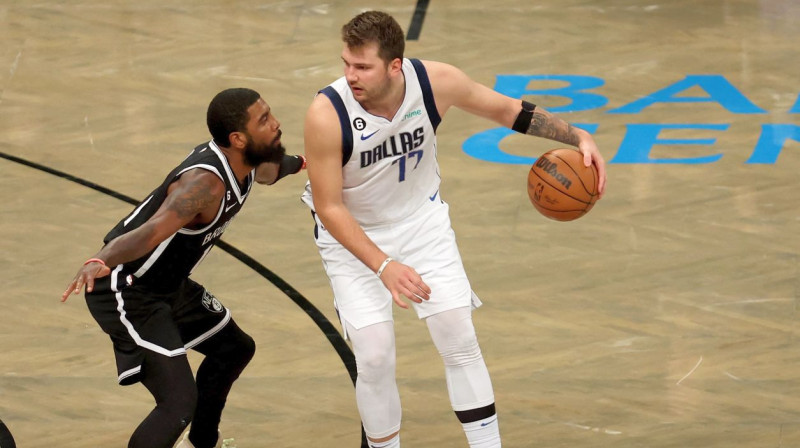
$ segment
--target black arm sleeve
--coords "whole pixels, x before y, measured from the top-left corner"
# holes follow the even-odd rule
[[[277,181],[286,176],[292,174],[296,174],[304,167],[305,163],[305,157],[298,155],[284,155],[279,167],[279,171],[277,177],[270,185],[277,183]]]

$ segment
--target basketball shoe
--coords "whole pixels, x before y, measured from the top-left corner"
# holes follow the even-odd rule
[[[223,439],[219,433],[217,443],[214,448],[236,448],[235,442],[233,438]],[[186,431],[180,442],[174,448],[195,448],[193,444],[189,440],[189,431]]]

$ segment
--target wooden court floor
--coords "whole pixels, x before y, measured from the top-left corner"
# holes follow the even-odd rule
[[[459,111],[450,111],[439,129],[439,160],[444,180],[441,194],[451,205],[453,223],[474,289],[486,305],[474,314],[480,342],[493,379],[505,447],[672,447],[800,447],[800,260],[800,62],[800,4],[793,0],[563,0],[519,1],[431,0],[417,39],[407,42],[407,56],[450,62],[489,87],[516,85],[526,98],[550,109],[586,106],[562,115],[571,122],[595,125],[595,138],[608,163],[608,193],[587,216],[569,224],[546,220],[531,207],[524,189],[529,161],[557,144],[518,135],[470,146],[490,150],[482,156],[467,155],[463,145],[497,126]],[[143,386],[118,387],[110,344],[77,295],[64,304],[57,300],[72,275],[131,206],[108,191],[139,200],[193,147],[208,139],[204,111],[214,93],[238,85],[259,90],[279,118],[289,152],[302,153],[302,119],[315,91],[341,75],[339,27],[362,9],[383,9],[393,14],[405,29],[413,20],[416,2],[144,0],[0,0],[0,273],[4,290],[0,315],[0,418],[12,431],[19,447],[121,447],[152,404]],[[288,294],[229,252],[215,249],[194,276],[232,309],[236,321],[257,340],[257,355],[231,393],[221,428],[240,447],[359,447],[360,429],[350,376],[330,338]],[[282,279],[338,330],[329,287],[314,245],[310,215],[298,199],[306,178],[298,176],[256,190],[223,240]],[[396,313],[399,382],[404,414],[402,438],[405,447],[462,447],[467,445],[449,406],[440,362],[423,323],[399,308]],[[603,80],[583,91],[596,96],[575,97],[578,81]],[[491,161],[502,154],[526,157],[519,164]]]

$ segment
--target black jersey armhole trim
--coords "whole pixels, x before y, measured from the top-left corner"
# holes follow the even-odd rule
[[[425,67],[419,59],[410,59],[411,62],[416,72],[421,88],[426,109],[434,130],[435,132],[441,122],[441,118],[436,107],[435,100],[430,82]]]
[[[345,106],[338,92],[333,87],[329,86],[319,91],[329,98],[335,109],[338,115],[342,132],[342,166],[346,165],[352,155],[353,147],[353,140],[352,129],[349,120],[349,116]]]

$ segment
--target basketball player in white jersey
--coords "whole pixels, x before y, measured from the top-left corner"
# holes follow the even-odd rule
[[[314,99],[305,118],[305,142],[309,179],[303,199],[314,213],[316,242],[333,289],[335,304],[346,336],[351,340],[357,363],[356,401],[370,447],[400,447],[401,408],[395,377],[395,343],[391,303],[407,309],[409,299],[420,318],[426,321],[431,337],[443,359],[451,404],[465,432],[470,447],[500,447],[500,437],[491,382],[472,323],[471,309],[481,305],[466,276],[450,224],[448,206],[439,193],[440,178],[436,158],[436,127],[452,105],[520,132],[575,146],[583,153],[585,165],[595,164],[599,174],[598,188],[601,195],[605,185],[604,161],[590,135],[530,103],[507,97],[475,82],[450,64],[403,58],[404,34],[395,20],[383,12],[369,11],[356,16],[342,28],[344,76],[323,90]]]
[[[103,248],[85,262],[62,295],[62,301],[86,287],[86,301],[91,314],[112,340],[120,385],[129,385],[141,382],[153,396],[156,406],[134,432],[129,441],[128,448],[171,448],[187,425],[193,424],[177,448],[208,448],[222,446],[217,427],[231,387],[254,355],[255,343],[234,321],[229,310],[212,294],[189,277],[193,269],[204,259],[242,207],[254,182],[272,184],[282,177],[300,171],[304,164],[303,156],[289,156],[282,145],[280,123],[257,92],[244,88],[225,89],[216,95],[207,108],[207,123],[213,139],[197,146],[145,200],[106,235]],[[186,355],[189,347],[205,355],[194,379]]]

